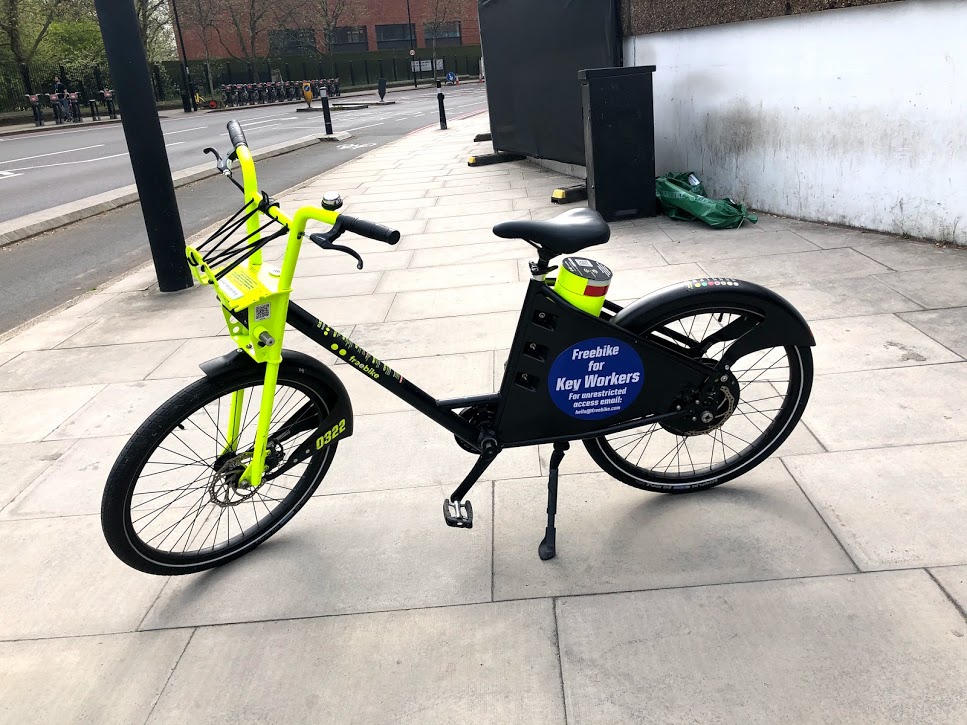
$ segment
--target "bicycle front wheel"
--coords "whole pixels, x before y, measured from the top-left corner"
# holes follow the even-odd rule
[[[164,575],[189,574],[222,565],[254,549],[280,530],[309,499],[329,468],[336,449],[335,441],[288,470],[282,470],[291,453],[299,448],[325,420],[331,408],[334,391],[320,389],[318,381],[283,363],[279,372],[272,415],[264,481],[255,489],[238,480],[252,456],[263,384],[262,366],[219,377],[200,379],[172,397],[144,422],[122,451],[107,480],[101,508],[102,530],[111,549],[126,564],[145,573]],[[226,439],[234,399],[239,402],[234,409],[237,434],[233,443]]]

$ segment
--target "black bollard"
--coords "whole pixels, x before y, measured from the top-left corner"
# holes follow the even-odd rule
[[[444,95],[442,91],[442,83],[438,79],[437,84],[438,91],[437,98],[439,107],[440,125],[441,130],[447,130],[447,124],[444,103]]]
[[[321,97],[322,108],[324,115],[325,130],[327,135],[333,135],[334,131],[333,130],[328,94],[324,92]]]

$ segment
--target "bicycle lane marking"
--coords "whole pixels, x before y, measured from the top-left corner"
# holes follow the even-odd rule
[[[79,160],[49,164],[38,165],[26,167],[22,167],[6,170],[10,172],[20,172],[38,169],[89,163],[125,156],[129,155],[127,151],[122,153],[116,154],[101,157],[97,157],[93,159]]]
[[[82,151],[102,147],[106,144],[97,144],[90,146],[52,152],[9,160],[0,161],[0,164],[6,164],[30,160],[55,155]]]
[[[194,127],[186,129],[182,129],[175,131],[164,132],[164,136],[179,134],[196,130],[207,129],[209,126],[203,126],[201,127]]]

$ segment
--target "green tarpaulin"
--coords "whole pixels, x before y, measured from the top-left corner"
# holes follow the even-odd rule
[[[745,220],[755,224],[758,220],[756,216],[748,211],[747,207],[730,199],[710,199],[706,197],[704,186],[693,172],[679,173],[671,173],[658,177],[656,181],[656,192],[659,204],[663,212],[672,219],[683,221],[701,220],[713,228],[726,229],[734,229],[740,227]]]

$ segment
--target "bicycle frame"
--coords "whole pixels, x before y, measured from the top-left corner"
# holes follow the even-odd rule
[[[289,299],[306,223],[315,220],[334,226],[339,213],[319,207],[301,207],[291,219],[275,206],[266,206],[258,188],[253,160],[247,147],[241,144],[235,151],[243,174],[245,202],[258,210],[246,220],[251,244],[258,244],[262,213],[288,227],[288,239],[280,270],[263,270],[260,250],[248,257],[244,272],[234,272],[219,285],[194,248],[187,249],[200,278],[216,285],[230,333],[238,346],[265,369],[253,455],[240,479],[257,488],[263,479],[268,438],[287,323],[456,436],[481,455],[481,471],[501,448],[594,438],[669,419],[679,419],[700,411],[698,392],[714,378],[728,379],[729,359],[724,357],[715,367],[655,339],[634,334],[604,313],[598,318],[574,307],[555,292],[549,280],[534,277],[528,286],[499,392],[440,401]],[[711,289],[701,280],[661,294],[674,294],[673,304],[694,304],[695,295],[725,293],[714,285],[744,286],[735,299],[747,300],[764,289],[732,280],[713,282]],[[234,454],[239,435],[244,391],[233,393],[224,454]],[[485,429],[454,411],[479,406],[491,408],[493,424]],[[757,337],[741,327],[728,331],[729,339]],[[621,315],[638,311],[606,302],[607,311]],[[458,500],[472,484],[472,473],[451,499]],[[227,280],[238,282],[237,297],[226,294]],[[764,320],[770,316],[754,306],[747,311]],[[771,337],[774,325],[758,326]],[[663,309],[670,303],[662,297]]]

